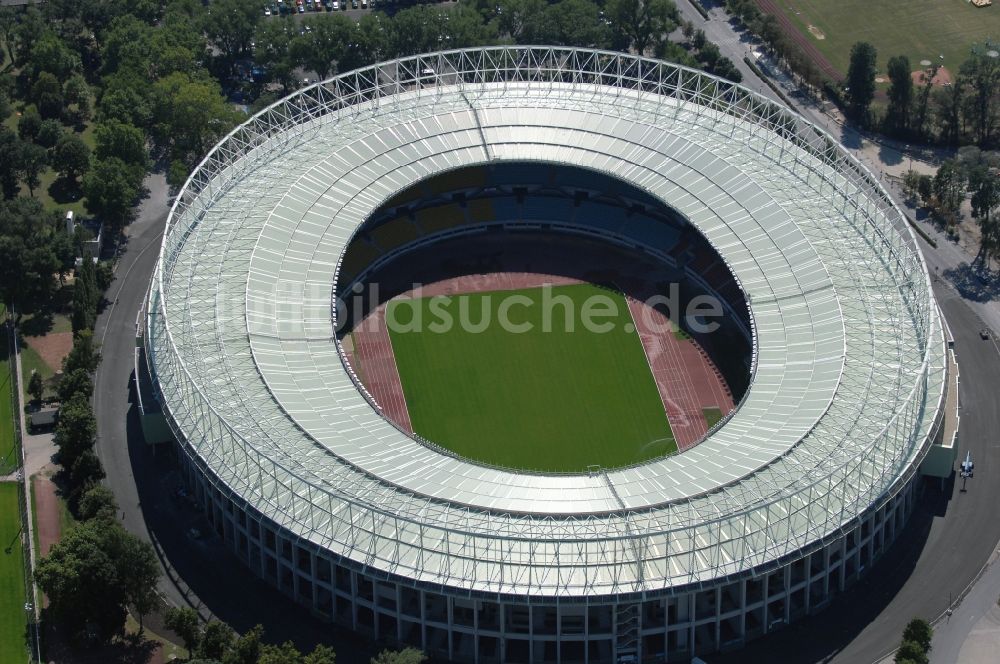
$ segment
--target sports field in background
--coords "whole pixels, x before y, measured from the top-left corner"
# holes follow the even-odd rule
[[[14,452],[14,421],[12,409],[12,368],[8,350],[9,346],[6,330],[3,326],[5,319],[4,307],[0,303],[0,475],[8,475],[16,469],[16,456]]]
[[[803,37],[816,47],[842,75],[847,73],[851,48],[855,42],[866,41],[874,45],[878,52],[877,68],[884,75],[888,59],[895,55],[907,55],[913,68],[918,70],[920,61],[926,59],[945,66],[956,76],[961,64],[968,56],[971,45],[989,38],[1000,39],[1000,2],[990,7],[978,8],[963,0],[773,0],[774,4],[798,27]],[[943,62],[938,56],[944,54]]]
[[[556,306],[549,333],[542,329],[542,288],[468,294],[459,297],[467,299],[466,319],[479,323],[485,310],[490,312],[491,323],[482,333],[469,331],[456,324],[448,332],[434,332],[425,324],[443,310],[458,322],[461,302],[455,296],[448,303],[430,298],[392,301],[387,310],[391,342],[414,432],[467,458],[508,467],[544,471],[581,471],[595,463],[607,469],[639,462],[677,450],[639,335],[635,333],[623,295],[588,284],[551,287],[551,297],[567,296],[574,304],[575,331],[566,332],[566,307]],[[599,321],[611,323],[612,331],[604,333],[585,330],[579,323],[585,300],[598,295],[611,302],[616,313]],[[532,305],[510,307],[510,322],[533,324],[532,332],[510,333],[496,323],[502,301],[511,296],[527,297]],[[424,324],[418,332],[393,329],[392,321],[408,324],[418,311]]]
[[[0,565],[0,662],[23,663],[28,660],[25,642],[26,622],[24,576],[22,549],[20,541],[20,525],[17,484],[3,481],[0,485]]]

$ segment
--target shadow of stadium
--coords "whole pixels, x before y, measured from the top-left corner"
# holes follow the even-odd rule
[[[810,664],[829,661],[837,655],[882,613],[911,576],[927,542],[934,520],[944,516],[953,493],[955,478],[954,473],[941,488],[939,481],[926,480],[914,511],[899,537],[856,585],[837,596],[827,607],[759,640],[750,642],[740,650],[711,656],[712,664],[730,664],[771,661],[787,664]]]
[[[166,572],[167,581],[177,589],[184,600],[204,617],[223,621],[241,634],[259,623],[265,626],[265,641],[273,644],[292,640],[301,651],[308,652],[319,642],[334,647],[339,664],[367,664],[375,654],[386,646],[316,618],[307,610],[254,575],[246,565],[229,550],[192,501],[176,497],[175,489],[182,484],[174,445],[161,445],[155,450],[145,443],[137,408],[133,405],[128,412],[126,428],[130,462],[148,535]],[[146,619],[146,627],[159,634],[168,636],[171,632],[164,627],[162,615],[153,615]],[[136,403],[134,374],[129,381],[130,403]],[[189,537],[189,530],[194,527],[204,535],[196,540]]]

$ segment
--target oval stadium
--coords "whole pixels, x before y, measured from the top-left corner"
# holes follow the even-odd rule
[[[913,507],[921,463],[941,439],[949,384],[948,333],[913,233],[878,181],[832,138],[793,112],[736,84],[670,63],[612,52],[544,47],[498,47],[434,53],[382,63],[317,83],[261,111],[219,143],[192,174],[174,202],[144,313],[143,348],[158,402],[176,439],[185,478],[218,536],[257,575],[323,619],[384,642],[415,645],[433,657],[461,662],[672,662],[740,646],[819,610],[866,573],[900,533]],[[601,312],[600,329],[578,317]]]

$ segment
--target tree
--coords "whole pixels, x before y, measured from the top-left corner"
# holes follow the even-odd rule
[[[68,496],[71,508],[76,508],[82,495],[105,478],[106,474],[95,451],[92,447],[83,451],[73,462],[69,468],[68,477]]]
[[[904,641],[898,649],[893,661],[897,664],[911,663],[916,664],[928,664],[929,660],[927,654],[918,642]]]
[[[853,116],[860,122],[867,123],[870,104],[874,98],[877,52],[873,45],[866,42],[857,42],[852,46],[845,90]]]
[[[712,70],[722,56],[719,48],[715,43],[709,42],[698,52],[698,57],[708,70]]]
[[[732,60],[723,56],[715,64],[712,70],[713,73],[732,82],[739,83],[742,81],[742,73],[736,67]]]
[[[34,45],[31,50],[30,61],[35,77],[40,79],[43,74],[47,74],[57,81],[67,80],[71,73],[79,68],[79,58],[67,45],[65,41],[51,31],[43,35]]]
[[[73,345],[70,352],[63,362],[63,368],[64,374],[68,374],[78,369],[84,369],[92,374],[96,369],[100,361],[100,355],[94,346],[92,329],[85,329],[75,333]]]
[[[700,50],[704,47],[707,42],[707,37],[703,29],[698,29],[694,34],[692,41],[692,45],[696,50]]]
[[[244,116],[229,105],[222,96],[218,83],[202,77],[193,77],[185,73],[178,72],[161,79],[154,84],[152,92],[154,124],[154,132],[160,145],[173,147],[174,158],[190,157],[194,160],[199,160],[213,144],[233,127]]]
[[[500,33],[509,35],[515,43],[524,44],[532,40],[528,37],[540,20],[546,5],[544,0],[505,0],[500,3],[501,12],[497,18],[497,25]]]
[[[267,644],[263,646],[257,664],[303,664],[303,656],[291,641],[287,641],[280,645],[273,645]]]
[[[928,621],[920,618],[913,618],[907,625],[903,633],[903,641],[917,643],[925,653],[930,651],[933,634],[933,629]]]
[[[654,47],[666,38],[678,26],[679,14],[673,0],[607,0],[606,11],[615,32],[624,36],[624,47],[632,46],[639,55],[643,55],[650,46]]]
[[[14,132],[6,126],[0,125],[0,185],[2,189],[4,199],[11,199],[16,196],[19,188],[19,176],[18,169],[22,142]]]
[[[68,532],[37,565],[35,576],[39,585],[49,598],[50,608],[56,619],[69,629],[70,634],[78,636],[87,628],[94,627],[99,641],[106,642],[123,631],[126,609],[129,603],[135,603],[135,598],[150,593],[158,578],[159,572],[151,546],[124,530],[117,522],[93,519],[82,522]]]
[[[77,507],[77,516],[79,520],[86,521],[93,520],[117,523],[117,516],[119,507],[112,491],[103,485],[96,485],[87,490],[81,497]]]
[[[0,259],[0,293],[4,302],[13,303],[18,311],[29,311],[35,306],[47,301],[55,291],[56,282],[55,277],[62,264],[61,251],[66,247],[58,240],[65,235],[61,230],[57,214],[45,212],[40,202],[28,197],[19,197],[12,200],[0,202]]]
[[[137,615],[141,634],[144,626],[144,617],[156,608],[160,599],[155,590],[161,573],[156,555],[151,545],[119,528],[115,528],[124,535],[119,544],[117,560],[118,570],[127,604],[131,606]]]
[[[54,147],[53,166],[62,176],[70,180],[74,181],[88,170],[90,163],[90,149],[85,142],[78,134],[66,132],[60,138]]]
[[[258,624],[235,640],[228,652],[224,655],[222,660],[223,664],[257,664],[261,654],[263,630],[262,625]]]
[[[201,639],[201,628],[199,614],[191,607],[172,607],[166,611],[165,624],[167,628],[175,632],[182,640],[190,658],[194,656],[195,651],[199,646]]]
[[[209,621],[205,626],[201,637],[201,641],[197,649],[198,657],[206,659],[213,659],[221,661],[232,645],[235,636],[231,628],[224,623],[216,621]]]
[[[335,651],[331,648],[322,644],[318,644],[312,652],[304,656],[303,660],[303,664],[336,664]]]
[[[930,176],[925,174],[920,176],[917,186],[917,191],[921,202],[925,205],[927,205],[933,194],[933,178]]]
[[[962,116],[961,112],[964,100],[964,85],[953,85],[933,91],[931,98],[934,109],[935,120],[942,140],[951,145],[957,145],[963,133]]]
[[[399,651],[394,651],[384,650],[375,657],[370,660],[371,664],[421,664],[427,660],[426,655],[420,650],[413,648],[406,648]]]
[[[54,148],[58,141],[65,133],[60,122],[53,119],[48,119],[42,121],[38,132],[35,139],[37,144],[47,149]]]
[[[268,80],[273,80],[279,83],[287,92],[292,83],[292,72],[294,65],[289,54],[289,45],[291,36],[282,21],[264,21],[258,26],[255,36],[256,47],[254,53],[254,62],[265,69]],[[372,14],[364,14],[365,18]]]
[[[117,234],[131,218],[133,205],[138,196],[144,174],[144,170],[128,164],[117,157],[108,158],[94,161],[83,180],[83,190],[86,197],[86,204],[89,211],[104,218],[111,227],[113,236]]]
[[[83,330],[92,330],[95,323],[96,313],[90,305],[91,300],[87,292],[83,286],[78,283],[74,290],[73,308],[71,320],[73,332],[79,332]],[[83,262],[88,262],[88,257],[84,257]]]
[[[92,395],[93,389],[93,382],[89,373],[84,369],[77,369],[72,372],[63,376],[59,382],[58,389],[59,398],[62,403],[68,403],[76,399],[89,400]]]
[[[44,389],[44,385],[40,374],[33,370],[28,384],[27,391],[34,401],[39,402],[42,400]]]
[[[132,125],[116,121],[108,121],[97,124],[94,134],[95,142],[95,157],[99,160],[105,160],[114,157],[120,159],[127,164],[133,165],[145,170],[148,165],[148,154],[146,146],[146,138],[142,130]]]
[[[64,108],[64,103],[61,84],[55,76],[48,72],[41,72],[31,89],[31,99],[36,106],[42,118],[47,119],[59,118]]]
[[[913,98],[913,84],[911,73],[910,62],[906,56],[894,56],[889,59],[887,66],[887,73],[891,83],[888,93],[889,101],[885,120],[887,129],[894,132],[904,134],[909,130],[911,109]]]
[[[176,188],[180,188],[184,184],[188,177],[191,169],[182,161],[175,159],[170,164],[167,174],[167,181],[169,185]]]
[[[933,76],[937,73],[935,68],[933,73],[929,75],[925,75],[925,79],[917,98],[916,108],[913,114],[911,125],[914,132],[918,138],[923,138],[927,129],[927,123],[929,116],[931,94],[933,85]]]
[[[68,471],[84,453],[94,447],[94,442],[97,438],[97,422],[94,418],[94,412],[85,398],[78,398],[63,404],[59,411],[59,420],[53,441],[59,449],[59,461]]]
[[[1000,206],[1000,177],[994,169],[977,168],[970,177],[969,188],[972,194],[971,199],[971,213],[973,218],[977,220],[981,233],[981,244],[976,259],[979,263],[985,262],[987,258],[997,254],[1000,249],[1000,230],[996,214]],[[919,640],[914,637],[907,640]],[[920,626],[916,624],[915,630]],[[912,626],[916,621],[911,621]]]
[[[136,89],[115,78],[105,78],[105,92],[101,95],[98,105],[98,118],[103,121],[114,120],[140,127],[149,127],[152,123],[152,112],[150,98],[151,90],[146,88]]]
[[[34,141],[41,128],[42,119],[37,110],[34,106],[29,106],[24,109],[19,120],[17,129],[19,138],[23,141]]]
[[[959,72],[959,85],[968,85],[972,94],[969,103],[969,114],[976,133],[976,139],[980,145],[986,145],[991,141],[996,121],[997,90],[1000,89],[1000,58],[991,57],[989,53],[1000,46],[987,41],[983,44],[975,44],[968,59],[961,66]]]
[[[40,184],[40,173],[47,168],[48,162],[48,154],[44,147],[31,143],[22,143],[19,167],[21,179],[28,188],[30,196],[34,197],[34,191]]]
[[[946,160],[942,164],[934,178],[933,185],[934,194],[937,200],[937,208],[940,214],[945,218],[948,223],[954,223],[957,214],[964,196],[965,180],[964,175],[953,160]]]
[[[18,21],[14,7],[10,6],[2,6],[0,9],[0,36],[6,48],[9,60],[13,62],[15,58],[13,49],[14,37]]]
[[[920,179],[920,173],[911,169],[905,172],[903,178],[903,186],[906,196],[909,201],[914,201],[917,199],[919,183]]]
[[[70,105],[76,105],[78,112],[78,121],[83,121],[89,118],[91,105],[91,92],[86,80],[81,74],[78,73],[71,76],[64,85],[63,90],[63,96],[65,104]]]
[[[100,295],[96,282],[96,273],[93,261],[85,257],[75,275],[72,323],[74,334],[84,330],[92,330],[95,324]]]
[[[16,46],[15,61],[19,64],[25,64],[29,62],[31,53],[35,45],[48,31],[48,26],[43,16],[36,7],[29,7],[28,9],[20,13],[19,20],[15,29],[15,33],[13,42]]]
[[[205,25],[206,33],[227,58],[234,58],[248,53],[255,30],[262,14],[264,2],[252,0],[216,0],[212,4],[212,11]]]
[[[547,6],[544,16],[544,23],[551,29],[551,38],[545,42],[570,46],[603,48],[610,44],[610,36],[607,25],[600,20],[599,9],[595,3],[590,0],[561,0],[560,2]]]
[[[357,29],[354,21],[343,14],[324,15],[305,21],[311,30],[291,40],[289,47],[289,54],[293,61],[310,71],[314,71],[321,80],[326,79],[335,68],[336,63],[342,60],[351,48],[354,34]]]
[[[108,528],[103,522],[86,521],[65,532],[48,554],[39,561],[34,572],[37,583],[48,598],[50,615],[65,628],[72,638],[80,639],[90,627],[98,641],[106,642],[123,631],[125,620],[125,594],[117,572],[113,532],[121,527]]]

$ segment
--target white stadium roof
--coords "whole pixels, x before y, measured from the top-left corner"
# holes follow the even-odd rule
[[[871,176],[830,138],[790,112],[738,86],[674,65],[608,52],[543,48],[492,48],[434,54],[385,63],[307,88],[260,113],[218,145],[191,177],[172,211],[150,297],[147,330],[151,365],[175,429],[205,467],[231,491],[284,528],[357,564],[428,583],[488,592],[556,596],[592,596],[675,587],[755,570],[835,533],[912,473],[938,420],[945,370],[943,333],[925,267],[903,218]],[[591,474],[543,475],[492,468],[443,454],[410,438],[382,417],[360,390],[337,349],[331,305],[337,265],[354,232],[386,199],[434,173],[501,160],[534,160],[593,169],[632,183],[680,212],[711,242],[736,276],[749,303],[755,333],[754,370],[748,394],[729,420],[693,450],[633,467]]]

